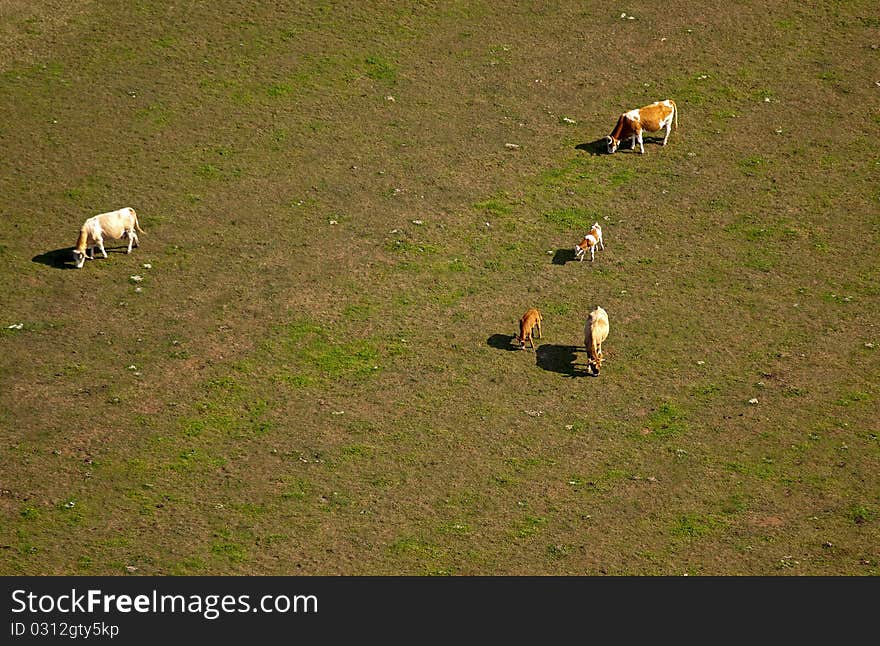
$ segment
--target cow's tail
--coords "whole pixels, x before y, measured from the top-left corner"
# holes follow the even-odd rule
[[[134,225],[137,231],[143,233],[144,233],[144,230],[140,227],[137,215],[133,208],[131,209],[134,221]]]
[[[670,99],[670,104],[671,104],[673,108],[673,112],[675,129],[677,130],[678,128],[678,112],[677,107],[675,101],[671,100]]]
[[[84,253],[87,245],[88,235],[88,230],[86,225],[83,225],[80,230],[75,248],[82,253]]]

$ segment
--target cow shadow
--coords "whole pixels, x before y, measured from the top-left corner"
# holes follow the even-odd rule
[[[572,377],[581,376],[589,373],[579,368],[576,364],[578,346],[561,345],[551,344],[543,344],[536,349],[536,364],[542,369]]]
[[[514,345],[515,335],[501,334],[492,334],[487,340],[487,345],[493,348],[501,350],[516,351],[520,349],[518,345]]]
[[[32,261],[58,269],[71,269],[76,268],[73,256],[74,247],[68,247],[57,249],[33,256]],[[105,247],[108,257],[112,254],[123,254],[127,255],[127,243],[126,245],[113,247]],[[102,254],[96,249],[94,253],[95,260],[103,260]],[[87,259],[86,262],[91,262]]]
[[[587,143],[582,143],[575,146],[575,150],[585,151],[594,156],[601,155],[608,155],[607,144],[607,140],[603,137],[594,141]],[[630,147],[629,141],[623,141],[619,147],[616,153],[631,153],[640,154],[638,144],[633,148]],[[643,136],[643,145],[655,144],[662,147],[663,136]]]
[[[552,264],[564,266],[568,262],[576,260],[575,253],[573,247],[562,249],[557,249],[554,254],[552,260]]]
[[[603,137],[594,141],[586,143],[582,143],[575,146],[575,150],[585,151],[592,155],[604,155],[608,154],[607,149],[607,140]]]
[[[75,269],[75,264],[73,258],[73,253],[74,247],[68,247],[57,249],[33,256],[32,262],[43,264],[56,269]]]

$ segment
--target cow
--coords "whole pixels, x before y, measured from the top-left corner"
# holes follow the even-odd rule
[[[589,233],[584,236],[581,242],[574,247],[575,258],[582,262],[586,254],[586,251],[589,250],[592,262],[594,259],[596,246],[598,245],[600,249],[604,250],[604,245],[601,227],[598,222],[593,224]]]
[[[601,365],[603,359],[602,344],[607,338],[609,331],[609,324],[607,312],[602,308],[598,306],[589,313],[585,324],[584,335],[584,343],[588,356],[588,368],[593,374],[598,375],[600,371]]]
[[[94,259],[94,247],[97,246],[104,258],[108,258],[103,242],[105,238],[114,239],[123,239],[127,237],[129,241],[126,253],[131,253],[132,246],[139,247],[139,240],[136,232],[144,232],[140,227],[135,210],[129,207],[125,207],[117,210],[96,215],[87,219],[81,228],[77,242],[73,252],[73,257],[77,268],[82,268],[86,259]]]
[[[641,154],[644,154],[643,140],[642,135],[643,131],[656,132],[665,128],[665,135],[662,143],[665,147],[672,128],[673,120],[677,130],[677,108],[675,102],[669,99],[662,101],[658,101],[644,107],[631,110],[620,115],[616,125],[611,134],[606,137],[609,155],[614,153],[624,139],[631,138],[631,147],[634,151],[636,142],[638,142]]]
[[[535,348],[533,337],[533,331],[537,329],[537,337],[541,339],[541,323],[543,318],[538,309],[534,308],[530,308],[523,315],[519,323],[519,333],[516,338],[521,350],[525,350],[527,340],[533,349]]]

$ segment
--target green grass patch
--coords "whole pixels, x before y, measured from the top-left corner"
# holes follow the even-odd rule
[[[670,530],[671,535],[689,540],[697,539],[712,533],[719,528],[722,524],[718,519],[711,515],[689,514],[683,514],[676,519],[672,524]]]
[[[597,212],[588,209],[573,207],[568,207],[545,212],[543,215],[545,221],[559,230],[569,230],[574,229],[585,233],[589,231],[593,223],[597,222],[599,218]]]
[[[481,211],[484,211],[493,216],[500,217],[510,215],[513,211],[513,206],[508,199],[499,197],[494,197],[474,203],[473,207]]]
[[[683,411],[677,406],[670,402],[664,402],[653,413],[649,415],[646,424],[651,436],[661,438],[666,438],[678,435],[687,430],[686,417]]]
[[[366,75],[372,79],[382,81],[393,86],[397,81],[398,75],[398,69],[396,65],[387,59],[380,56],[370,56],[365,59],[366,69]]]
[[[542,517],[529,515],[524,518],[517,526],[514,532],[515,536],[519,538],[530,538],[538,534],[547,523],[547,519]]]

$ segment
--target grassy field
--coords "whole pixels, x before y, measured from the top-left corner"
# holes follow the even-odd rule
[[[851,575],[880,575],[880,74],[880,12],[875,2],[694,2],[665,16],[600,2],[284,2],[272,3],[73,0],[63,3],[4,2],[0,8],[0,306],[0,574]],[[85,218],[126,205],[136,209],[145,232],[131,256],[116,242],[108,255],[74,271],[66,259]],[[679,125],[664,148],[648,137],[644,153],[602,154],[602,141],[621,112],[666,97],[678,102]],[[610,329],[601,376],[587,375],[582,323],[596,304],[608,310]],[[537,351],[512,351],[518,318],[529,306],[545,313]],[[572,248],[595,220],[602,224],[606,248],[591,262],[573,262]]]

